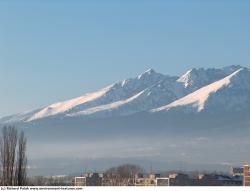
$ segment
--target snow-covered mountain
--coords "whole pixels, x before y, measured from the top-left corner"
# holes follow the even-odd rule
[[[51,119],[88,118],[103,118],[117,116],[126,116],[142,112],[156,113],[161,112],[170,112],[174,109],[175,110],[187,112],[201,112],[207,110],[230,110],[235,109],[239,110],[243,108],[249,107],[250,97],[250,74],[249,69],[239,66],[231,66],[218,69],[206,69],[202,68],[189,70],[181,76],[170,76],[161,74],[156,72],[152,69],[148,70],[134,78],[124,80],[113,84],[95,92],[86,94],[80,97],[65,101],[56,103],[43,108],[32,111],[4,117],[0,119],[0,123],[31,122],[44,119]]]
[[[182,111],[190,112],[191,111],[200,112],[205,110],[209,110],[214,112],[218,110],[231,110],[239,109],[237,110],[243,109],[249,107],[250,99],[250,84],[249,86],[250,78],[250,71],[245,68],[240,68],[229,75],[222,79],[212,83],[193,92],[184,97],[177,100],[165,106],[152,110],[152,112],[169,111],[172,109],[178,109]]]
[[[199,69],[194,68],[188,71],[177,80],[179,82],[183,83],[185,87],[187,87],[192,91],[196,90],[205,85],[207,85],[211,83],[221,79],[226,76],[243,67],[239,66],[228,66],[230,67],[225,67],[221,69],[209,68],[210,69],[198,68]]]

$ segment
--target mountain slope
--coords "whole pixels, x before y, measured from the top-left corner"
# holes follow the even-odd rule
[[[210,68],[206,69],[202,68],[197,68],[199,69],[194,68],[190,70],[189,69],[186,73],[179,77],[178,82],[182,83],[185,87],[186,88],[190,90],[190,92],[194,91],[204,86],[221,79],[231,74],[242,67],[240,66],[227,66],[229,67],[224,67],[220,69]]]
[[[222,107],[222,105],[225,110],[230,104],[230,109],[233,109],[233,107],[248,107],[248,103],[250,100],[250,87],[248,83],[250,82],[250,74],[249,70],[244,68],[240,68],[228,76],[224,78],[206,86],[188,95],[169,104],[152,110],[152,112],[169,111],[173,109],[177,109],[185,111],[193,111],[200,112],[206,109],[213,107],[214,111],[216,106],[218,107]]]

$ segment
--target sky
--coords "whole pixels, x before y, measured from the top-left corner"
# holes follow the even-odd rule
[[[15,113],[42,107],[55,102],[77,97],[88,92],[93,91],[129,77],[134,77],[151,67],[158,72],[173,75],[180,75],[190,68],[199,67],[220,67],[235,64],[250,67],[250,1],[244,0],[207,0],[202,1],[196,0],[113,0],[87,0],[83,1],[77,0],[22,0],[0,0],[0,117]]]

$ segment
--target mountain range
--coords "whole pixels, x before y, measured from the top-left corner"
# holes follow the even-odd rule
[[[4,117],[0,119],[1,126],[11,124],[23,128],[28,139],[28,149],[31,169],[37,174],[75,172],[84,166],[92,169],[98,166],[113,166],[115,160],[117,164],[129,162],[135,163],[148,167],[150,162],[155,168],[172,170],[181,163],[190,164],[193,170],[197,168],[206,170],[208,166],[210,170],[219,165],[230,164],[241,164],[249,160],[250,112],[250,72],[248,68],[236,65],[219,68],[192,68],[180,76],[171,76],[158,73],[150,69],[135,77],[123,80],[92,93],[88,93],[73,99],[52,104],[46,107]]]
[[[147,112],[152,114],[160,112],[170,112],[177,109],[180,112],[214,112],[220,110],[221,112],[230,111],[239,111],[249,108],[250,98],[250,69],[239,66],[230,66],[219,69],[206,69],[202,68],[196,69],[191,69],[181,76],[173,76],[165,75],[155,72],[152,68],[146,71],[137,77],[124,80],[113,84],[95,92],[86,94],[82,96],[69,100],[52,104],[46,107],[28,112],[21,113],[1,118],[0,123],[11,123],[22,122],[26,123],[46,119],[55,119],[66,120],[70,118],[104,118],[118,116],[127,116],[142,112]]]

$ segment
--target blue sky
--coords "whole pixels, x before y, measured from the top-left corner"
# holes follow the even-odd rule
[[[29,0],[17,1],[1,0],[0,5],[0,93],[0,116],[41,107],[51,103],[79,96],[86,92],[92,91],[128,77],[136,76],[149,68],[153,68],[157,71],[168,74],[177,75],[192,67],[218,67],[235,64],[250,67],[250,1],[245,0],[209,0],[205,1],[193,0],[150,0],[101,0],[97,1],[93,0],[86,1],[74,0]]]

